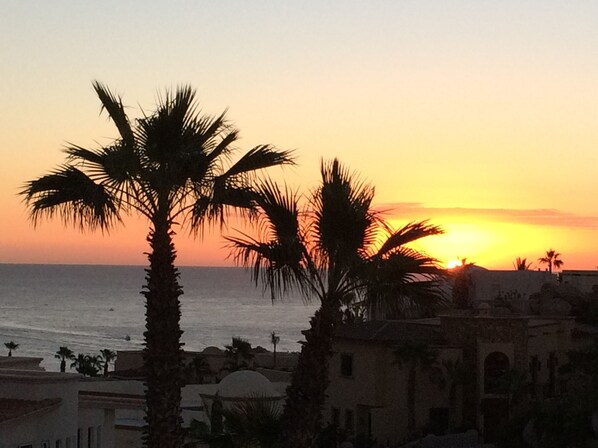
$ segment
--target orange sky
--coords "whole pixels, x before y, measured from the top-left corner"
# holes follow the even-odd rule
[[[92,146],[115,136],[90,87],[96,78],[123,95],[132,115],[153,108],[156,90],[187,82],[197,88],[204,112],[214,114],[228,107],[230,117],[241,130],[243,149],[264,142],[297,151],[299,166],[284,171],[285,180],[305,190],[317,183],[319,159],[337,157],[377,187],[377,203],[395,226],[426,217],[445,228],[446,234],[424,243],[423,248],[444,262],[461,256],[486,267],[510,269],[516,256],[534,261],[551,247],[562,253],[565,269],[595,269],[598,264],[598,175],[598,26],[598,3],[582,1],[480,2],[470,0],[405,2],[383,1],[339,3],[313,0],[299,3],[197,2],[104,2],[93,7],[85,4],[13,2],[4,8],[0,25],[4,81],[0,85],[0,209],[0,262],[144,264],[146,224],[133,220],[108,236],[83,234],[50,222],[33,229],[17,193],[24,181],[41,175],[64,160],[60,150],[66,141]],[[217,231],[202,242],[178,235],[179,263],[187,265],[230,265]]]

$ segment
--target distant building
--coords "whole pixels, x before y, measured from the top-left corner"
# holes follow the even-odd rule
[[[407,425],[409,405],[407,395],[408,368],[400,369],[395,360],[395,348],[407,340],[426,344],[437,351],[437,362],[430,368],[417,368],[414,409],[417,432],[442,434],[457,428],[476,428],[490,441],[494,439],[497,429],[508,417],[512,407],[518,404],[504,392],[504,382],[525,378],[531,383],[531,393],[526,399],[544,399],[558,393],[558,365],[566,360],[566,352],[572,348],[575,325],[573,318],[541,318],[521,315],[498,317],[489,315],[489,308],[486,304],[476,312],[442,316],[438,318],[398,321],[372,321],[347,325],[338,329],[333,345],[326,410],[326,421],[343,432],[355,436],[370,436],[384,446],[394,446],[410,437]],[[450,366],[461,365],[461,379],[448,371]]]
[[[563,270],[561,274],[561,280],[563,284],[568,284],[575,287],[583,293],[590,293],[598,289],[598,270]]]

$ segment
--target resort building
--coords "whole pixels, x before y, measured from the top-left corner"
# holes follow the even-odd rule
[[[477,428],[487,442],[495,439],[497,428],[508,419],[514,407],[521,405],[520,400],[543,399],[559,392],[558,365],[566,359],[566,352],[571,348],[576,325],[572,317],[540,318],[536,316],[492,316],[488,305],[483,305],[477,311],[441,316],[437,318],[396,321],[370,321],[346,325],[338,329],[333,346],[326,411],[327,421],[342,433],[354,436],[373,438],[384,446],[396,446],[418,435],[433,433],[438,435],[463,429]],[[523,387],[524,377],[531,385],[531,396],[520,397],[518,388]],[[396,350],[407,342],[412,345],[411,352],[403,350],[402,355]],[[433,357],[420,353],[426,350],[433,353]]]

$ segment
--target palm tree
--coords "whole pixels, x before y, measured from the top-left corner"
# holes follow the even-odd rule
[[[280,337],[276,335],[276,331],[272,331],[270,336],[270,340],[273,346],[273,368],[276,369],[277,359],[276,360],[277,350],[277,346],[280,341]]]
[[[192,358],[191,362],[187,366],[187,375],[189,383],[194,382],[200,384],[204,383],[204,376],[212,373],[212,371],[209,363],[205,357],[201,355],[197,355]]]
[[[15,350],[16,352],[17,348],[18,350],[19,344],[17,344],[13,341],[9,341],[11,342],[4,343],[5,347],[9,350],[8,355],[10,358],[12,355],[12,351]]]
[[[409,435],[413,435],[416,429],[415,408],[416,384],[416,375],[417,369],[429,369],[436,361],[438,354],[437,350],[432,349],[424,343],[407,340],[395,349],[394,354],[395,359],[394,363],[398,365],[400,369],[407,368],[408,372],[406,398],[407,396],[408,418],[408,429]]]
[[[461,360],[443,360],[442,364],[448,378],[449,386],[449,423],[452,428],[456,428],[457,424],[456,412],[457,408],[457,394],[458,388],[468,384],[472,379],[472,373]]]
[[[74,357],[70,367],[75,369],[78,373],[87,376],[94,377],[98,375],[102,368],[102,362],[99,356],[93,355],[88,355],[79,353],[76,357]]]
[[[526,271],[531,269],[532,263],[530,262],[528,263],[526,258],[517,257],[513,264],[516,270],[521,271]]]
[[[106,377],[108,376],[108,371],[109,365],[112,361],[116,360],[116,356],[117,356],[116,352],[109,349],[103,349],[101,350],[100,351],[100,357],[103,367],[103,376]]]
[[[564,263],[559,257],[562,255],[551,248],[547,251],[545,256],[538,259],[539,263],[548,265],[548,269],[551,274],[553,266],[558,270]]]
[[[225,345],[225,354],[228,359],[227,366],[230,371],[234,371],[242,369],[246,369],[249,367],[249,363],[254,357],[252,350],[251,344],[247,341],[239,337],[232,337],[232,343],[229,345]]]
[[[228,237],[237,262],[252,269],[254,281],[262,280],[271,293],[272,300],[292,289],[300,291],[306,300],[318,299],[320,306],[310,321],[310,328],[304,332],[305,337],[298,362],[293,374],[282,419],[282,439],[285,445],[292,448],[314,447],[321,427],[322,413],[328,381],[328,367],[335,327],[341,322],[341,304],[348,295],[367,296],[373,307],[387,307],[392,310],[397,298],[403,296],[427,300],[423,305],[437,303],[440,297],[435,280],[441,271],[432,259],[404,245],[420,238],[441,233],[440,229],[425,222],[411,223],[396,231],[389,228],[371,208],[374,192],[372,187],[360,182],[335,160],[321,165],[322,183],[308,198],[306,211],[300,212],[298,194],[286,188],[282,190],[269,181],[260,188],[260,236]],[[379,237],[387,237],[378,247]]]
[[[229,207],[251,208],[254,204],[254,191],[251,187],[256,172],[260,169],[292,162],[289,154],[266,145],[256,146],[230,165],[238,132],[227,121],[224,114],[214,117],[200,115],[194,90],[186,85],[159,97],[155,112],[143,113],[136,121],[130,120],[120,98],[97,81],[93,85],[104,109],[116,126],[119,137],[106,146],[93,150],[70,144],[66,149],[67,162],[49,174],[27,183],[22,191],[34,222],[58,215],[64,222],[85,229],[106,231],[122,221],[123,215],[135,212],[148,220],[149,266],[146,270],[146,283],[142,292],[146,299],[146,327],[143,355],[146,373],[146,423],[144,439],[149,448],[165,448],[180,447],[183,442],[180,409],[180,388],[183,381],[179,297],[183,292],[179,284],[179,273],[174,264],[176,253],[173,240],[173,226],[186,223],[196,230],[205,222],[219,221],[222,225]]]
[[[67,347],[65,346],[61,346],[57,352],[55,353],[54,357],[61,360],[60,365],[60,371],[64,373],[66,369],[66,360],[73,360],[75,357],[74,352]]]

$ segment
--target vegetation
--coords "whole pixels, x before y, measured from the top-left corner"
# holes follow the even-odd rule
[[[538,259],[539,263],[547,265],[550,273],[553,271],[553,267],[559,269],[564,263],[560,258],[561,254],[557,252],[551,248],[547,251],[545,256]]]
[[[66,361],[69,360],[71,361],[75,359],[75,355],[74,352],[67,347],[65,346],[61,346],[54,356],[56,359],[60,359],[60,372],[65,372],[66,370]]]
[[[142,110],[142,117],[134,121],[127,116],[122,100],[100,83],[94,82],[93,86],[105,110],[117,128],[119,137],[107,145],[94,150],[71,144],[65,150],[67,157],[66,163],[48,174],[26,183],[22,192],[35,224],[45,217],[60,217],[64,222],[85,229],[105,231],[122,222],[123,215],[134,212],[146,218],[149,224],[149,266],[146,270],[146,283],[142,293],[146,299],[146,316],[145,347],[143,353],[146,375],[146,423],[144,438],[145,445],[152,448],[171,448],[183,446],[180,409],[180,388],[183,381],[179,297],[183,292],[179,284],[179,273],[174,264],[176,253],[173,240],[173,227],[181,223],[196,229],[207,221],[224,222],[225,214],[229,207],[252,208],[255,203],[255,192],[251,187],[257,170],[291,162],[290,153],[278,151],[267,145],[256,146],[230,165],[238,132],[227,121],[224,114],[214,117],[200,115],[193,88],[184,86],[160,96],[155,110],[148,113]]]
[[[94,377],[98,376],[103,366],[102,360],[100,356],[94,355],[83,354],[79,353],[76,357],[74,357],[70,367],[75,369],[79,373],[85,376]]]
[[[20,344],[16,344],[14,341],[10,341],[3,344],[5,345],[5,346],[8,350],[8,356],[10,357],[12,356],[12,352],[13,350],[15,351],[18,349],[19,345]]]
[[[213,374],[209,363],[205,357],[200,355],[196,355],[198,356],[194,356],[190,363],[186,367],[186,384],[203,384],[205,376]]]
[[[425,370],[433,366],[436,361],[438,355],[438,351],[430,348],[427,344],[410,340],[406,340],[394,350],[394,356],[395,358],[394,363],[401,369],[407,369],[408,373],[406,394],[408,411],[408,428],[409,436],[414,436],[416,429],[415,407],[416,387],[416,373],[418,369]]]
[[[342,302],[348,298],[367,299],[372,307],[392,312],[400,312],[401,298],[410,298],[413,304],[424,309],[430,309],[442,299],[435,280],[442,271],[436,265],[435,260],[405,245],[424,237],[441,233],[441,229],[426,222],[411,223],[398,230],[392,230],[371,207],[374,194],[374,188],[361,182],[335,160],[321,165],[322,182],[306,200],[307,208],[300,211],[299,195],[287,188],[281,189],[269,181],[262,185],[258,202],[260,214],[259,235],[255,238],[245,235],[229,238],[238,263],[251,268],[256,283],[260,278],[271,292],[273,300],[291,289],[299,290],[307,300],[319,300],[320,306],[310,321],[310,327],[306,332],[299,359],[287,392],[287,399],[282,418],[282,439],[288,448],[307,448],[315,446],[321,428],[322,412],[328,380],[328,366],[334,330],[341,321]]]
[[[225,365],[230,372],[250,368],[250,363],[254,356],[252,350],[251,344],[247,341],[239,337],[233,337],[231,345],[225,345],[225,354],[228,359]]]
[[[530,270],[532,266],[531,262],[528,263],[526,258],[517,257],[513,264],[516,270],[521,271],[525,271]]]
[[[276,331],[272,331],[270,335],[270,341],[273,346],[273,368],[276,369],[277,363],[277,346],[280,341],[280,337],[276,335]]]
[[[102,349],[100,352],[100,359],[102,363],[103,367],[103,376],[107,378],[108,374],[109,364],[115,360],[116,360],[116,352],[113,351],[108,349]]]

